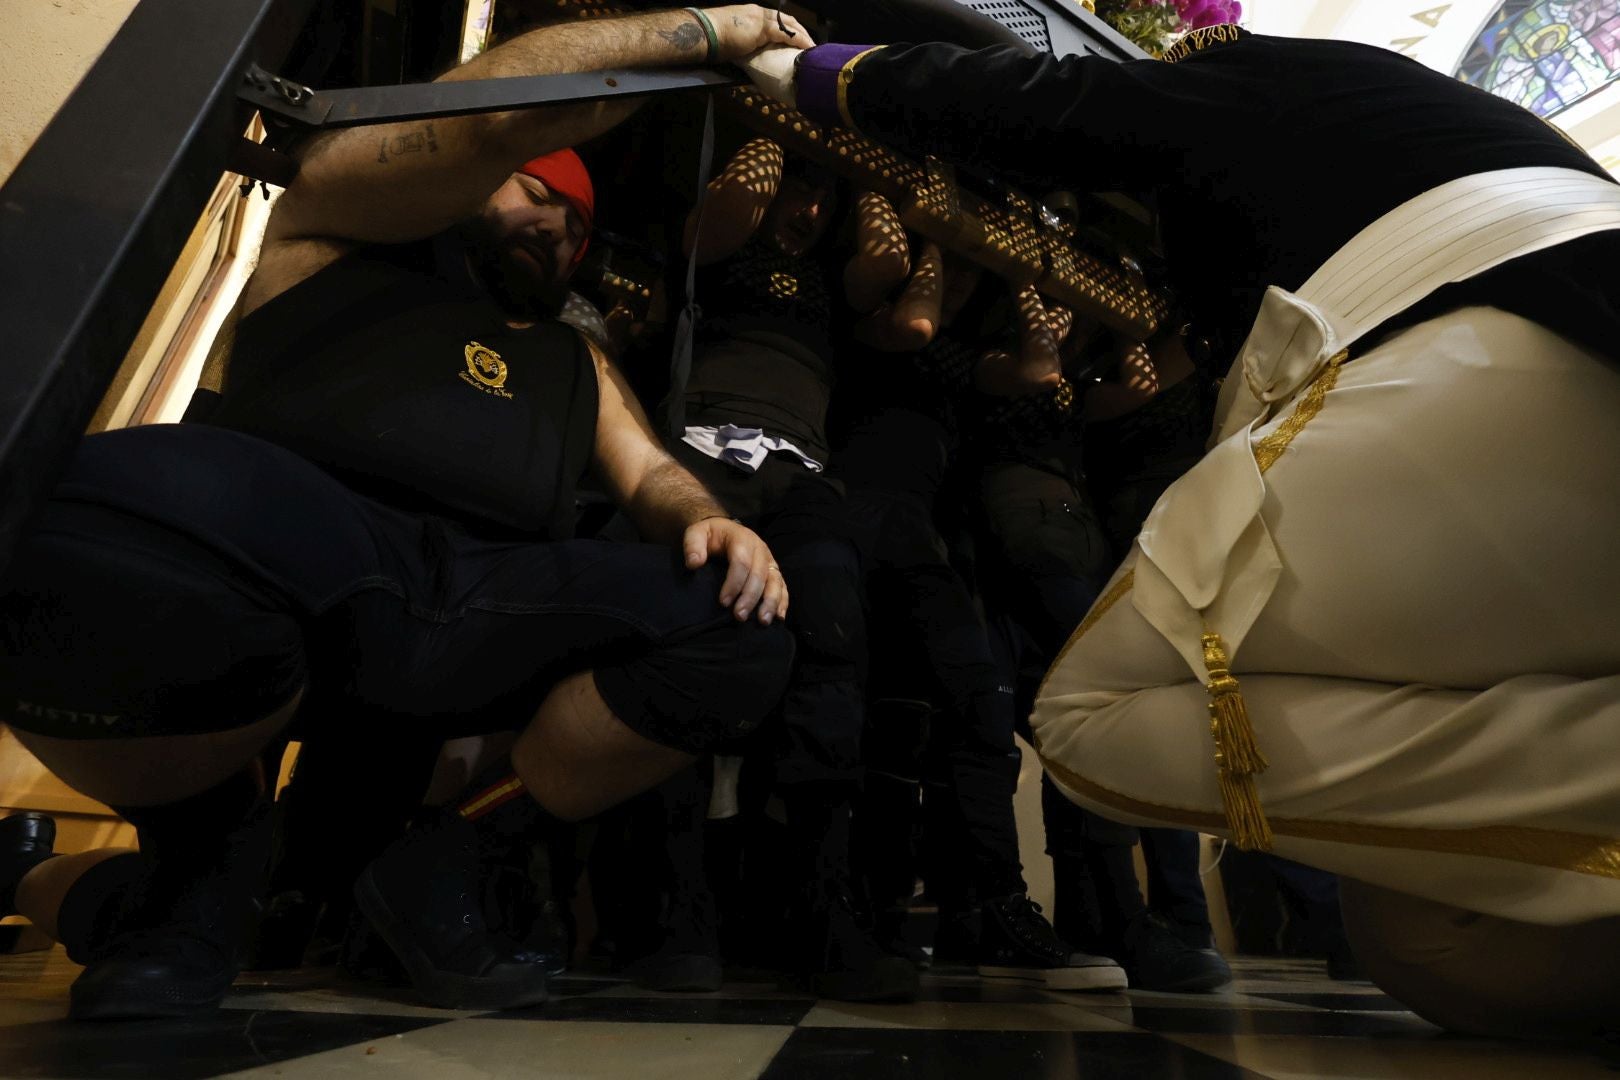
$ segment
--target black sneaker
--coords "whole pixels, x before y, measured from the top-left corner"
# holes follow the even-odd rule
[[[636,985],[647,990],[676,993],[698,993],[719,991],[723,983],[723,969],[719,959],[709,953],[662,950],[631,964],[627,971]]]
[[[714,898],[700,881],[678,882],[667,902],[660,925],[652,929],[659,942],[656,948],[629,964],[626,971],[637,985],[645,989],[666,992],[712,992],[720,989],[723,979]]]
[[[1037,904],[1021,893],[984,902],[977,971],[982,977],[1036,983],[1052,990],[1083,991],[1117,991],[1127,988],[1126,971],[1112,959],[1076,952],[1059,938]]]
[[[813,944],[805,966],[810,988],[818,997],[859,1002],[915,1000],[919,984],[917,968],[904,958],[885,952],[858,913],[846,887],[820,889],[813,907],[810,939]]]
[[[306,950],[313,940],[322,912],[322,905],[298,889],[286,889],[269,898],[243,968],[247,971],[262,972],[299,969],[303,964]]]
[[[510,944],[490,933],[483,913],[481,871],[476,832],[470,824],[451,811],[415,826],[361,872],[354,885],[355,901],[406,970],[415,989],[427,1003],[444,1008],[486,1010],[536,1005],[546,999],[546,967],[516,955]]]
[[[46,815],[32,812],[18,812],[0,820],[0,917],[18,914],[15,906],[16,890],[23,877],[40,863],[54,857],[53,848],[56,830],[54,820]]]
[[[1125,933],[1118,959],[1128,973],[1131,985],[1134,989],[1173,992],[1205,992],[1224,986],[1232,980],[1232,971],[1224,959],[1214,948],[1200,948],[1188,942],[1162,916],[1146,912],[1132,921]]]
[[[551,976],[560,976],[568,970],[567,934],[554,904],[540,898],[537,881],[519,860],[530,852],[493,850],[486,843],[480,850],[483,906],[487,926],[491,935],[511,944],[514,959],[539,965]]]
[[[963,909],[940,909],[932,946],[931,960],[934,964],[976,966],[978,961],[982,919],[978,910],[970,907]]]
[[[1327,972],[1331,980],[1341,981],[1365,982],[1369,979],[1346,938],[1326,953]]]
[[[139,876],[112,910],[97,921],[103,924],[87,947],[85,968],[71,987],[69,1017],[78,1020],[110,1020],[196,1016],[216,1010],[238,973],[252,921],[259,911],[259,896],[270,848],[270,806],[265,802],[220,841],[187,851],[142,834],[143,847],[152,853],[141,857]]]
[[[913,941],[906,935],[907,912],[894,910],[878,913],[874,928],[875,938],[884,952],[905,959],[920,971],[930,968],[933,960],[929,952]]]

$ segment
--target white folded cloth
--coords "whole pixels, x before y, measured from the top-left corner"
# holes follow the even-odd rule
[[[787,440],[766,434],[762,429],[726,424],[717,426],[687,426],[682,441],[710,457],[747,472],[756,472],[769,453],[778,451],[792,454],[814,473],[823,471],[824,465]]]

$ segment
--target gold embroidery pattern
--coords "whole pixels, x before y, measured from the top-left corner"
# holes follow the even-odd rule
[[[459,373],[459,377],[470,385],[494,396],[511,399],[514,395],[504,388],[508,372],[507,365],[499,354],[475,341],[471,341],[464,348],[466,370]]]
[[[836,101],[839,113],[845,125],[852,131],[859,131],[852,118],[848,104],[848,88],[853,80],[855,68],[864,59],[883,47],[879,46],[864,51],[850,58],[840,70],[836,80]]]
[[[1498,859],[1589,876],[1620,880],[1620,839],[1523,826],[1487,826],[1464,829],[1440,829],[1282,818],[1270,822],[1276,834],[1316,841]],[[1042,762],[1067,788],[1111,809],[1180,826],[1208,831],[1229,827],[1222,813],[1161,805],[1139,800],[1102,786],[1043,756]]]
[[[1185,59],[1192,54],[1216,44],[1236,41],[1247,33],[1235,24],[1221,24],[1193,30],[1166,50],[1162,58],[1165,62],[1174,63]]]
[[[1271,433],[1254,445],[1254,457],[1262,474],[1269,470],[1311,419],[1321,411],[1326,396],[1335,386],[1340,365],[1348,358],[1348,350],[1343,350],[1328,360],[1328,366],[1309,386],[1292,413]]]

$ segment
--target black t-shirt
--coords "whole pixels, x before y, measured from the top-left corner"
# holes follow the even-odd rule
[[[861,131],[912,153],[930,153],[995,172],[1031,187],[1156,193],[1172,282],[1200,330],[1217,341],[1217,359],[1228,360],[1247,334],[1268,285],[1295,290],[1331,255],[1365,226],[1416,195],[1464,175],[1512,167],[1561,166],[1607,177],[1590,157],[1531,112],[1383,49],[1351,43],[1249,36],[1203,49],[1176,63],[1033,55],[1002,47],[972,52],[945,44],[892,47],[870,55],[857,66],[846,98]],[[1438,293],[1403,323],[1466,304],[1488,304],[1519,314],[1613,357],[1620,337],[1620,232],[1605,232],[1532,254]]]
[[[686,421],[693,425],[737,424],[757,428],[788,440],[819,461],[827,460],[826,415],[834,381],[833,312],[847,313],[839,292],[836,258],[827,242],[803,256],[790,256],[755,238],[727,259],[699,270],[694,294],[701,314],[696,328],[693,364],[686,390]]]
[[[512,330],[503,312],[467,275],[457,246],[442,238],[413,245],[370,247],[348,255],[255,310],[238,327],[221,400],[207,421],[280,444],[326,469],[360,492],[402,508],[451,516],[484,535],[563,539],[573,536],[575,486],[591,460],[599,399],[594,362],[576,331],[555,321]]]

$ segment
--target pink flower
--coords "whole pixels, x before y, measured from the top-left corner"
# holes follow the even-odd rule
[[[1191,30],[1224,23],[1235,23],[1240,19],[1242,8],[1238,0],[1174,0],[1183,24]]]

